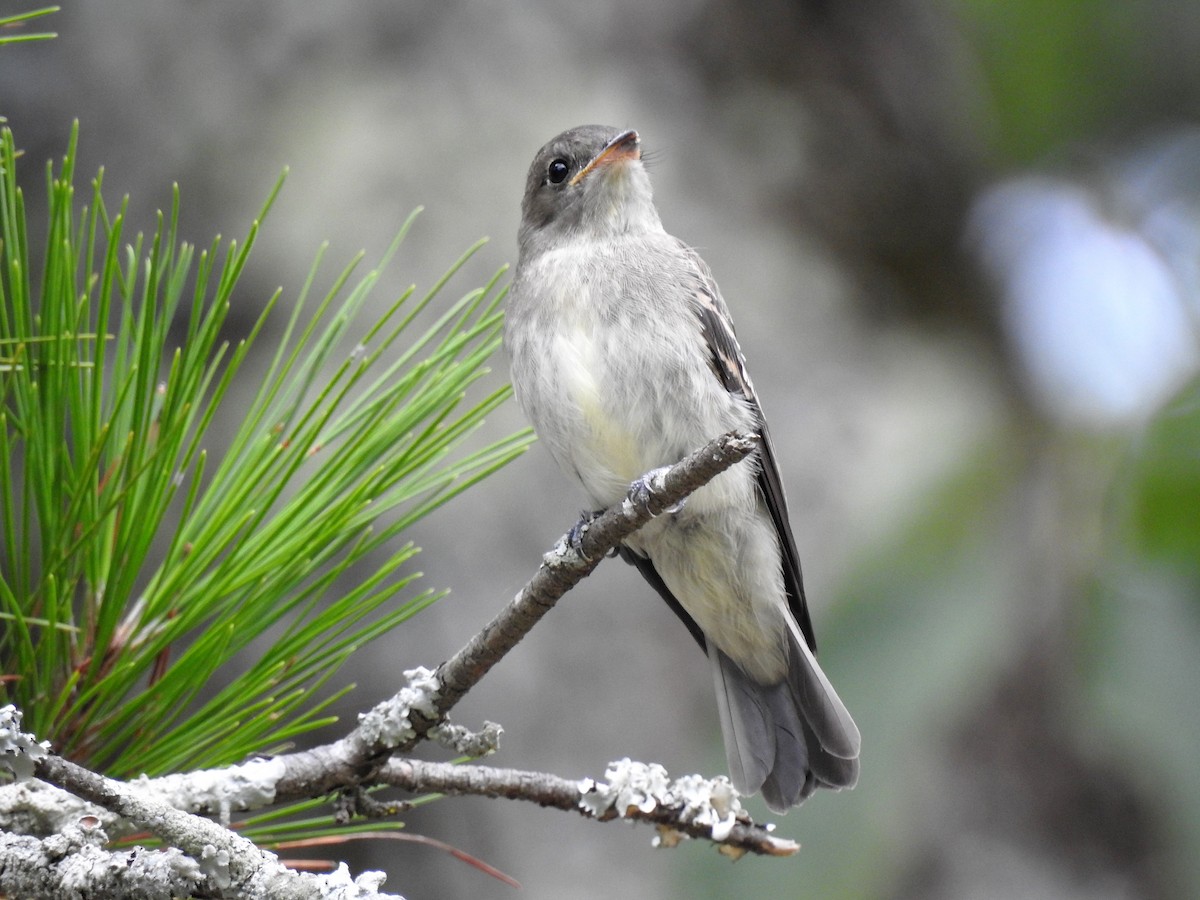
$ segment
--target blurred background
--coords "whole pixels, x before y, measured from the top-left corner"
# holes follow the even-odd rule
[[[1200,7],[1185,0],[942,0],[563,2],[552,0],[375,2],[160,0],[69,1],[47,24],[57,41],[0,49],[0,108],[27,154],[27,197],[41,197],[40,163],[63,154],[72,118],[81,121],[81,182],[103,164],[109,200],[131,193],[131,221],[147,231],[179,182],[188,241],[243,234],[283,166],[292,173],[256,249],[241,297],[245,328],[277,284],[294,298],[321,241],[332,243],[326,280],[360,248],[376,259],[413,206],[427,206],[377,301],[433,280],[478,236],[492,237],[451,291],[457,297],[514,258],[524,171],[541,143],[571,125],[598,122],[640,129],[666,228],[701,249],[727,298],[778,443],[825,668],[864,732],[863,777],[855,792],[819,795],[779,822],[779,833],[805,845],[796,859],[727,861],[702,844],[652,851],[651,832],[501,801],[450,798],[411,812],[409,830],[450,842],[515,876],[525,897],[1176,898],[1200,896],[1200,387],[1196,382],[1200,281]],[[573,594],[457,709],[457,722],[500,721],[507,731],[495,764],[595,777],[621,756],[664,763],[673,774],[724,771],[708,666],[687,633],[633,571],[612,561]],[[425,582],[453,594],[353,662],[347,717],[393,692],[404,669],[445,659],[509,599],[576,516],[581,502],[539,447],[417,528]],[[411,898],[518,896],[506,886],[429,848],[391,843],[355,847],[351,865],[386,869],[389,888]],[[513,403],[488,423],[492,438],[525,425]],[[40,5],[7,0],[6,13]]]

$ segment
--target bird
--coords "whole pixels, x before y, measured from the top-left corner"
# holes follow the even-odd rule
[[[617,551],[671,607],[709,657],[731,783],[744,796],[760,792],[771,810],[782,813],[804,801],[817,788],[852,788],[859,778],[860,731],[816,659],[816,643],[775,451],[726,304],[708,267],[693,248],[663,229],[636,130],[588,124],[562,132],[539,149],[528,171],[521,208],[517,263],[506,301],[504,336],[515,397],[545,448],[598,510],[620,502],[645,473],[676,462],[718,435],[738,428],[760,436],[754,456],[724,472],[625,540]]]

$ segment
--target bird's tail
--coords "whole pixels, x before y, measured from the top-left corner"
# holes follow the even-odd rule
[[[780,813],[801,802],[818,787],[852,788],[858,780],[860,737],[857,727],[818,664],[799,631],[789,618],[790,657],[787,677],[774,686],[757,683],[710,641],[707,651],[713,666],[717,699],[731,779],[738,791],[748,795],[761,790],[770,809]]]

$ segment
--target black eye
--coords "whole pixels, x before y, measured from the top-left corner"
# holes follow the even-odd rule
[[[562,183],[566,178],[569,171],[569,166],[566,160],[559,158],[554,160],[549,164],[548,171],[548,177],[550,182],[556,184]]]

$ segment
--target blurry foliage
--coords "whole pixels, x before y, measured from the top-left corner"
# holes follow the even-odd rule
[[[1150,425],[1132,456],[1130,467],[1126,474],[1130,523],[1130,548],[1150,561],[1169,565],[1190,578],[1200,591],[1200,378],[1187,385]]]
[[[1200,378],[1186,385],[1146,428],[1129,451],[1112,485],[1105,555],[1080,620],[1082,701],[1092,739],[1120,755],[1126,776],[1152,804],[1158,819],[1155,872],[1163,888],[1160,897],[1192,897],[1200,895],[1200,769],[1195,765],[1200,727],[1200,542]]]
[[[1130,96],[1138,86],[1138,72],[1144,71],[1142,19],[1139,4],[1112,3],[1107,0],[1064,0],[1050,4],[1036,0],[961,0],[959,5],[971,26],[973,43],[984,74],[996,124],[992,146],[1009,162],[1030,163],[1073,142],[1100,136],[1113,120],[1128,112]]]

